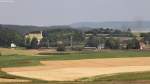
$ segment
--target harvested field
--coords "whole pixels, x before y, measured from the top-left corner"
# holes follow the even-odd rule
[[[3,68],[2,70],[7,72],[7,73],[19,76],[27,77],[32,78],[44,80],[53,81],[70,81],[85,77],[89,77],[98,75],[111,74],[129,72],[135,72],[150,71],[150,57],[138,57],[136,58],[120,58],[102,59],[95,59],[81,60],[77,60],[53,61],[41,61],[42,64],[44,64],[44,66],[27,67],[13,68]]]
[[[18,79],[10,79],[0,78],[0,84],[1,82],[6,83],[11,82],[9,83],[16,82],[14,83],[19,82],[32,82],[30,80],[26,80]]]
[[[37,49],[39,50],[35,49],[28,49],[30,50],[22,49],[18,49],[4,48],[0,48],[0,51],[2,55],[15,55],[16,54],[21,55],[25,55],[30,56],[39,55],[39,53],[52,52],[57,52],[53,49]]]

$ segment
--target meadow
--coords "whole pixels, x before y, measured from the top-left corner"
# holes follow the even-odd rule
[[[47,55],[42,55],[40,54],[42,53],[36,54],[34,55],[36,56],[28,55],[29,56],[25,55],[21,55],[16,53],[14,54],[4,55],[0,56],[0,67],[6,68],[7,67],[11,67],[28,66],[33,66],[40,65],[40,61],[57,60],[76,60],[87,59],[91,59],[108,58],[120,58],[137,57],[150,57],[150,52],[148,51],[141,51],[133,50],[129,51],[125,50],[125,51],[118,50],[114,50],[112,51],[105,51],[95,52],[83,51],[79,52],[67,53],[60,52],[56,54],[57,53],[46,53],[48,52],[43,53],[41,54],[46,54]]]

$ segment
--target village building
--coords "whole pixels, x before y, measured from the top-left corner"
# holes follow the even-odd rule
[[[42,31],[33,31],[35,32],[30,32],[25,34],[25,38],[30,38],[32,41],[33,38],[37,38],[38,42],[39,45],[40,43],[40,42],[43,38],[43,36]]]
[[[15,43],[11,43],[11,48],[16,48],[17,47]]]

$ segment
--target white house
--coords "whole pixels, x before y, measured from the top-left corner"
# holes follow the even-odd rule
[[[12,43],[11,44],[11,48],[16,48],[16,44]]]

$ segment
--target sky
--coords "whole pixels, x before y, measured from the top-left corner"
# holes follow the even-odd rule
[[[149,20],[150,22],[150,0],[0,0],[0,24],[10,24],[29,25],[38,25],[42,26],[61,25],[67,25],[72,23],[81,22],[94,22],[113,21],[126,21]]]

